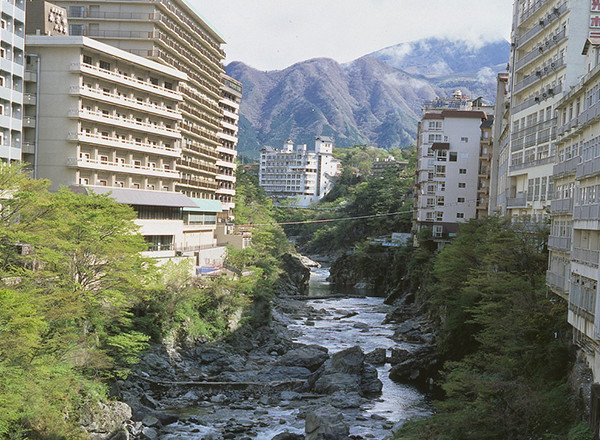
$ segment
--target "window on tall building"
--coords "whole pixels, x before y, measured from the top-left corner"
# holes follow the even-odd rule
[[[460,169],[459,170],[459,174],[467,174],[467,169],[462,168]]]
[[[85,17],[85,7],[83,6],[69,6],[68,13],[68,17],[81,18]]]
[[[437,199],[437,205],[440,206],[444,206],[445,198],[444,196],[438,196]]]
[[[457,200],[458,203],[463,203],[465,202],[465,198],[463,197],[458,197]]]
[[[468,142],[469,140],[469,138],[467,137],[461,137],[461,142]]]
[[[436,221],[443,221],[443,212],[441,211],[437,211],[436,214]]]
[[[461,218],[461,219],[465,217],[464,213],[462,213],[458,212],[456,215],[457,218]]]
[[[105,70],[109,70],[111,69],[111,65],[110,63],[106,61],[100,60],[99,65],[100,68]]]
[[[458,184],[458,188],[466,188],[466,183],[463,182],[459,182]]]
[[[458,153],[456,152],[449,152],[449,161],[452,162],[456,162],[457,160]]]

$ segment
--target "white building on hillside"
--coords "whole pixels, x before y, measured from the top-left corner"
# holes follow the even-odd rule
[[[415,185],[414,231],[418,231],[422,228],[431,228],[435,239],[439,241],[445,241],[453,237],[458,230],[460,224],[471,219],[487,215],[487,200],[489,192],[491,139],[491,128],[489,121],[493,112],[492,107],[481,105],[480,100],[472,101],[457,91],[452,98],[438,100],[426,103],[423,116],[418,128],[417,151],[417,167]]]
[[[292,200],[295,205],[306,207],[312,203],[320,200],[332,189],[335,177],[341,172],[341,162],[332,156],[333,144],[333,138],[321,136],[316,138],[314,152],[308,150],[305,144],[295,146],[291,140],[286,141],[281,150],[270,147],[265,147],[261,150],[259,174],[259,183],[265,190],[268,196],[277,201]]]

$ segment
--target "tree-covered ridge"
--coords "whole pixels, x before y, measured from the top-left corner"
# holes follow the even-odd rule
[[[134,223],[135,213],[129,206],[117,204],[109,196],[76,194],[66,189],[54,194],[45,190],[49,182],[30,179],[16,166],[0,166],[0,438],[75,439],[88,437],[79,426],[80,411],[92,402],[107,400],[109,381],[125,376],[151,342],[168,338],[173,341],[206,341],[224,336],[239,326],[254,300],[270,290],[277,273],[277,256],[287,248],[282,231],[276,227],[257,229],[254,248],[230,253],[229,265],[246,276],[238,276],[235,271],[226,276],[209,280],[192,277],[187,264],[168,264],[159,268],[139,252],[148,248]],[[251,223],[273,222],[261,207],[264,200],[254,184],[246,185],[242,177],[237,213],[245,221]]]
[[[592,439],[588,430],[576,422],[574,403],[567,389],[567,373],[569,369],[568,343],[569,337],[565,303],[547,295],[544,278],[547,258],[546,244],[547,230],[536,230],[498,218],[474,220],[464,225],[456,239],[436,256],[422,284],[422,291],[440,325],[438,349],[445,362],[441,382],[445,397],[436,404],[437,413],[429,419],[408,424],[397,434],[396,439],[474,439]]]
[[[334,155],[342,161],[342,172],[330,193],[320,202],[315,205],[316,210],[295,210],[283,207],[277,210],[278,221],[290,222],[315,221],[326,219],[344,219],[367,216],[373,216],[369,218],[286,226],[286,232],[290,235],[298,237],[298,244],[303,251],[315,253],[334,253],[347,250],[367,239],[390,234],[394,232],[411,232],[413,192],[415,161],[413,152],[402,150],[387,151],[379,148],[364,146],[357,146],[346,149],[334,149]],[[390,169],[374,172],[372,168],[377,159],[384,160],[391,155],[396,159],[409,161],[408,166],[401,171],[397,169]]]

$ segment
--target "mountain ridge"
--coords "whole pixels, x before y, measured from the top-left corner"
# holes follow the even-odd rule
[[[260,71],[236,60],[226,67],[227,74],[243,83],[243,97],[240,110],[240,129],[238,149],[241,155],[256,158],[261,147],[265,145],[280,147],[286,139],[291,138],[296,142],[311,144],[317,135],[334,136],[337,146],[345,147],[360,144],[367,144],[386,148],[407,147],[413,144],[423,102],[439,96],[448,96],[458,88],[468,95],[474,97],[481,96],[492,103],[495,98],[497,72],[503,71],[511,48],[506,40],[474,46],[465,42],[436,39],[425,39],[388,47],[343,64],[329,58],[314,58],[296,63],[282,70]]]

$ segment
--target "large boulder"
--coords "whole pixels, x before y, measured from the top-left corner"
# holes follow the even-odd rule
[[[80,415],[80,426],[88,432],[91,440],[107,440],[112,438],[119,434],[123,429],[125,422],[131,419],[132,415],[132,409],[125,403],[117,401],[104,403],[97,401],[87,403],[82,409]]]
[[[389,375],[390,379],[402,383],[409,383],[417,385],[429,385],[432,379],[438,371],[439,365],[435,350],[435,346],[431,345],[423,345],[411,352],[400,351],[396,353],[392,352],[392,361],[397,360],[398,362],[391,369]]]
[[[309,378],[305,386],[307,390],[320,394],[332,394],[338,392],[353,393],[357,393],[363,396],[371,395],[380,393],[383,385],[377,376],[377,370],[369,364],[365,363],[365,355],[360,347],[356,346],[336,353],[328,360],[314,373]]]
[[[279,365],[303,367],[315,372],[329,357],[327,348],[316,345],[305,345],[291,350],[287,352],[280,358]]]
[[[305,422],[305,440],[347,440],[349,437],[349,427],[346,423],[342,414],[338,411],[331,407],[324,407],[308,413]]]
[[[281,266],[283,270],[277,283],[277,292],[281,295],[308,295],[310,275],[311,274],[310,267],[306,265],[301,256],[288,253],[281,257],[282,262]]]

